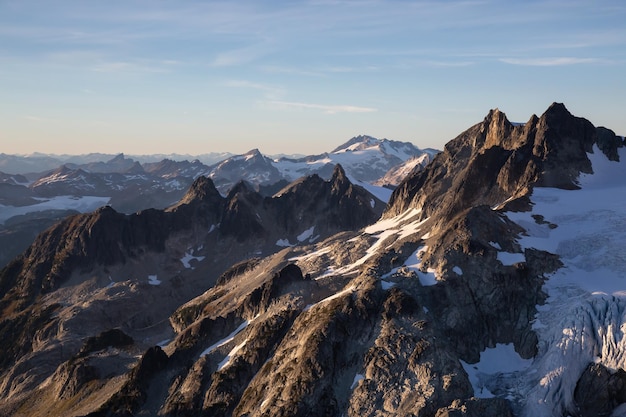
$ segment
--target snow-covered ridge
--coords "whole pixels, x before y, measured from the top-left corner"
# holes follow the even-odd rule
[[[282,158],[273,160],[273,164],[287,180],[294,180],[308,173],[322,170],[329,165],[341,164],[348,175],[358,181],[372,182],[380,178],[392,168],[400,166],[413,158],[431,158],[437,151],[429,150],[422,150],[408,142],[401,142],[384,139],[378,139],[368,136],[357,136],[329,153],[297,159]]]

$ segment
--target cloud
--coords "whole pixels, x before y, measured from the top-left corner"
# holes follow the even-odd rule
[[[35,115],[26,115],[22,117],[29,121],[39,123],[56,123],[59,121],[58,120],[50,118],[37,116]]]
[[[379,110],[375,108],[347,105],[328,105],[309,103],[296,102],[278,101],[270,101],[269,104],[282,108],[309,109],[320,110],[327,114],[346,113],[367,113],[376,112]]]
[[[279,96],[284,95],[284,90],[278,87],[272,86],[267,84],[257,83],[245,80],[231,80],[226,82],[225,86],[236,88],[246,88],[256,90],[263,92],[268,99],[275,99]]]
[[[499,61],[507,64],[525,66],[560,66],[584,64],[598,63],[600,60],[593,58],[562,57],[548,57],[546,58],[500,58]]]
[[[100,62],[93,65],[90,69],[95,72],[114,73],[166,73],[170,71],[166,66],[155,62],[145,63],[147,64],[127,61],[111,61],[109,62]]]
[[[213,67],[227,67],[247,64],[256,60],[270,53],[271,49],[268,45],[252,45],[241,48],[218,53],[214,59],[209,65]]]

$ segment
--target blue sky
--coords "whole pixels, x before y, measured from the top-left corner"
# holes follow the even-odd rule
[[[412,142],[418,146],[439,148],[467,128],[483,119],[489,109],[499,107],[513,121],[526,121],[533,113],[540,114],[554,101],[564,102],[572,113],[626,135],[626,4],[622,0],[606,1],[405,1],[352,0],[270,1],[0,0],[0,153],[53,153],[124,152],[129,154],[235,152],[258,148],[265,153],[322,153],[359,134]]]

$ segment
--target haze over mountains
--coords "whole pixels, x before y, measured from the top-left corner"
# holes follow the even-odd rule
[[[626,240],[625,138],[570,113],[563,104],[554,103],[540,116],[532,115],[526,123],[513,124],[497,109],[448,143],[423,169],[412,171],[398,184],[387,203],[353,182],[347,168],[363,142],[351,143],[332,154],[345,159],[326,178],[310,172],[266,197],[247,182],[237,182],[225,196],[210,176],[198,175],[181,200],[164,210],[152,209],[126,215],[108,207],[66,218],[38,236],[31,246],[0,272],[0,413],[9,415],[128,416],[288,416],[321,415],[372,416],[624,416],[626,377],[626,263],[621,253]],[[220,170],[232,173],[244,162],[280,171],[258,152],[252,152],[226,161]],[[282,160],[283,171],[295,174],[320,159]]]
[[[375,193],[377,197],[386,201],[392,191],[380,187],[396,185],[401,178],[389,176],[388,172],[397,172],[402,164],[409,163],[409,170],[418,169],[426,165],[437,151],[429,149],[421,150],[410,143],[377,139],[367,136],[357,136],[330,152],[315,156],[273,158],[263,155],[256,149],[242,155],[206,154],[202,161],[214,160],[210,166],[198,159],[188,160],[165,159],[154,161],[155,157],[142,157],[143,162],[121,154],[114,156],[97,154],[58,157],[39,155],[22,157],[0,154],[0,170],[7,168],[7,172],[0,172],[0,224],[3,228],[0,234],[0,266],[4,265],[28,246],[37,234],[65,216],[77,212],[88,212],[108,204],[120,212],[132,213],[149,208],[165,208],[180,200],[196,178],[203,176],[210,177],[224,197],[238,182],[243,181],[265,196],[270,196],[294,180],[305,175],[317,174],[326,179],[331,178],[336,163],[341,163],[350,178]],[[48,171],[32,172],[46,166],[55,166]]]

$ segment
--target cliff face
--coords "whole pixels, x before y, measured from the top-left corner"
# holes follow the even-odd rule
[[[428,170],[421,171],[406,179],[396,190],[390,200],[385,216],[398,215],[410,207],[423,208],[425,217],[443,210],[452,216],[464,208],[479,204],[495,206],[528,194],[533,186],[555,187],[567,189],[578,188],[576,181],[580,173],[591,173],[591,165],[586,155],[596,143],[609,158],[618,158],[615,149],[623,140],[602,128],[596,128],[587,120],[571,115],[562,104],[553,103],[540,118],[533,115],[524,125],[512,125],[500,110],[491,110],[483,121],[464,132],[446,145],[443,152],[437,155]]]
[[[106,210],[67,221],[79,224],[77,236],[62,226],[2,272],[5,319],[0,326],[6,359],[1,363],[0,408],[3,412],[33,416],[53,414],[105,416],[147,415],[264,416],[344,415],[351,416],[463,416],[598,415],[611,412],[622,400],[623,371],[608,372],[626,367],[626,352],[619,335],[608,336],[626,322],[623,299],[617,295],[597,297],[567,283],[563,288],[572,300],[585,300],[585,306],[557,300],[550,283],[572,272],[572,245],[546,244],[584,214],[558,217],[544,210],[544,205],[586,188],[586,173],[598,175],[598,161],[619,161],[624,139],[570,114],[563,105],[554,104],[540,117],[533,116],[525,125],[512,125],[498,109],[449,143],[424,171],[410,176],[397,188],[382,218],[375,223],[381,204],[349,181],[338,166],[329,182],[312,175],[289,185],[271,198],[264,198],[240,182],[225,199],[215,192],[210,179],[199,179],[181,203],[164,212],[138,213],[135,219]],[[618,204],[602,215],[619,223],[626,215]],[[98,246],[90,241],[88,225],[102,236]],[[594,251],[599,241],[586,237],[587,251]],[[57,280],[46,278],[58,263]],[[77,242],[65,246],[64,233]],[[507,358],[483,359],[494,352]],[[619,269],[619,261],[606,264]],[[592,386],[598,396],[587,395]],[[149,280],[131,279],[139,274]]]

